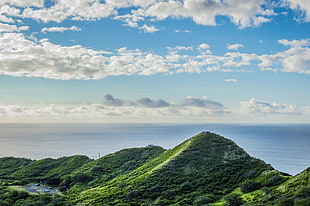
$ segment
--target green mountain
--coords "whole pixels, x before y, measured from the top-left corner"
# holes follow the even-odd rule
[[[125,149],[93,161],[85,156],[75,156],[56,159],[45,159],[37,161],[19,158],[0,158],[0,181],[3,185],[0,189],[0,205],[135,205],[265,205],[310,205],[310,168],[293,177],[275,170],[263,161],[252,157],[232,141],[216,134],[208,132],[203,132],[180,144],[173,149],[167,150],[157,146],[151,146],[140,148]],[[68,189],[63,196],[55,196],[44,202],[39,198],[43,195],[35,196],[29,195],[25,198],[15,198],[24,195],[9,189],[6,185],[15,184],[24,184],[37,181],[55,187]]]
[[[173,149],[165,152],[160,156],[128,174],[120,176],[98,187],[82,192],[78,201],[86,205],[100,205],[104,204],[113,205],[169,205],[173,204],[182,205],[191,205],[200,198],[205,197],[206,202],[213,202],[230,193],[242,182],[248,177],[255,178],[264,171],[273,169],[271,166],[258,159],[251,157],[242,149],[233,142],[218,135],[206,132],[203,132],[179,145]]]

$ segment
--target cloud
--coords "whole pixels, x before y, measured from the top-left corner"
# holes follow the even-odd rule
[[[170,103],[166,101],[161,99],[159,100],[153,100],[149,98],[145,97],[143,98],[142,98],[136,101],[137,104],[145,107],[154,108],[168,107],[170,104]]]
[[[191,33],[191,31],[189,30],[180,30],[176,29],[175,32],[178,33]]]
[[[185,1],[173,0],[166,1],[156,0],[113,1],[85,0],[74,1],[68,0],[60,0],[47,3],[43,0],[4,0],[0,2],[0,7],[6,7],[6,9],[0,9],[0,20],[2,19],[8,23],[12,23],[12,17],[19,18],[28,18],[38,20],[46,23],[52,21],[60,23],[66,20],[83,21],[93,21],[105,18],[110,18],[123,21],[128,27],[137,28],[144,32],[155,32],[159,30],[156,26],[149,26],[148,22],[162,21],[168,18],[176,18],[180,19],[185,18],[192,19],[195,23],[208,26],[215,26],[219,24],[216,20],[219,16],[225,17],[240,28],[252,27],[256,27],[271,21],[275,15],[280,15],[275,12],[279,8],[292,9],[298,13],[304,14],[299,19],[306,21],[310,21],[309,13],[310,6],[307,0],[287,0],[280,3],[276,3],[265,0],[250,0],[246,1],[236,0],[183,0]],[[5,11],[9,11],[4,15]]]
[[[216,20],[216,16],[225,16],[229,17],[232,22],[242,28],[250,26],[258,26],[263,23],[270,21],[270,16],[273,16],[274,14],[271,10],[262,8],[266,1],[262,0],[250,0],[245,3],[244,1],[232,0],[219,1],[213,0],[185,0],[184,2],[176,1],[161,2],[161,1],[154,3],[145,9],[144,12],[140,12],[140,15],[146,17],[154,17],[160,20],[165,19],[169,17],[175,17],[192,18],[195,23],[204,25],[213,26],[217,25]]]
[[[125,106],[130,106],[134,107],[139,106],[151,108],[154,108],[167,107],[171,104],[168,102],[160,99],[158,100],[153,100],[149,98],[145,97],[142,98],[135,101],[126,100],[118,99],[114,98],[112,95],[108,94],[104,96],[104,98],[103,105],[108,106],[118,107]]]
[[[79,105],[75,104],[67,106],[54,105],[40,106],[3,105],[0,104],[0,119],[7,120],[11,118],[15,120],[28,118],[35,119],[47,119],[51,120],[60,119],[64,121],[68,120],[79,121],[94,119],[103,121],[108,117],[110,122],[111,118],[126,119],[127,121],[134,118],[137,118],[143,121],[143,119],[149,119],[151,122],[158,118],[165,120],[170,119],[170,120],[182,117],[184,118],[193,117],[202,118],[214,116],[220,114],[226,114],[230,113],[224,108],[222,104],[218,102],[204,98],[201,99],[197,98],[186,98],[181,104],[173,104],[161,99],[157,100],[153,100],[147,97],[144,97],[134,101],[118,99],[109,94],[104,96],[104,100],[102,104],[83,104]]]
[[[290,41],[286,39],[281,39],[283,40],[278,40],[278,44],[279,43],[285,46],[292,47],[303,47],[310,46],[310,42],[309,39],[296,40],[292,40]]]
[[[242,44],[230,44],[232,45],[227,45],[227,49],[232,50],[239,50],[237,49],[241,48],[245,46]]]
[[[72,31],[81,31],[82,29],[75,26],[70,26],[72,27],[54,27],[40,29],[42,30],[40,31],[44,33],[49,32],[57,32]]]
[[[259,65],[262,70],[273,70],[285,72],[289,72],[306,74],[310,74],[310,47],[309,49],[310,41],[308,40],[297,40],[289,41],[285,39],[277,41],[281,44],[291,47],[287,50],[270,55],[262,55],[258,57],[261,62]]]
[[[27,26],[22,26],[18,27],[15,25],[8,24],[4,24],[0,22],[0,33],[3,32],[11,32],[28,30],[30,28]]]
[[[276,14],[266,5],[268,3],[264,0],[249,0],[245,2],[238,0],[226,0],[222,1],[214,0],[188,0],[180,1],[176,0],[164,1],[157,0],[147,1],[115,1],[81,0],[79,1],[63,0],[56,1],[49,6],[44,6],[44,0],[36,0],[32,1],[28,0],[23,1],[13,0],[14,1],[6,0],[0,4],[1,5],[8,5],[12,7],[16,7],[21,8],[19,14],[14,16],[21,18],[29,18],[39,20],[43,22],[55,21],[59,23],[68,20],[75,20],[79,21],[84,20],[96,20],[108,17],[124,21],[125,24],[131,27],[138,27],[146,32],[153,32],[158,30],[153,26],[148,26],[144,25],[139,27],[139,21],[146,21],[163,20],[170,17],[175,18],[190,18],[198,24],[213,26],[217,25],[216,17],[221,16],[226,16],[235,24],[241,28],[256,26],[271,21],[271,17]],[[123,13],[127,10],[130,12]],[[122,9],[122,13],[118,11]]]
[[[39,77],[64,80],[77,79],[91,80],[92,79],[102,79],[110,76],[133,75],[143,75],[147,76],[162,73],[168,74],[183,73],[196,73],[220,71],[221,72],[245,72],[257,69],[273,71],[290,72],[310,74],[310,50],[307,41],[302,40],[294,41],[281,40],[278,42],[289,46],[296,45],[275,54],[265,54],[261,55],[235,52],[228,52],[221,56],[213,55],[209,44],[204,44],[194,47],[177,46],[173,48],[168,48],[168,53],[165,55],[161,55],[148,51],[142,51],[138,49],[133,50],[129,50],[125,47],[110,51],[97,50],[89,49],[79,45],[71,46],[63,46],[54,44],[48,41],[48,39],[34,40],[27,39],[22,33],[10,33],[11,30],[27,30],[28,26],[20,27],[0,23],[0,29],[8,32],[0,33],[0,74],[21,77]]]
[[[169,102],[165,100],[153,100],[147,97],[142,98],[134,101],[114,98],[112,95],[105,95],[104,100],[102,104],[75,104],[62,106],[58,105],[27,106],[17,105],[5,105],[0,103],[0,122],[9,122],[28,121],[38,122],[47,121],[51,122],[55,121],[68,122],[156,122],[216,122],[219,120],[229,122],[235,121],[242,122],[263,122],[277,120],[283,120],[283,116],[287,121],[309,120],[310,114],[310,106],[299,107],[295,105],[279,103],[275,102],[271,103],[253,98],[248,101],[240,102],[240,108],[231,108],[225,107],[222,103],[209,99],[205,97],[201,98],[188,97],[179,103],[175,104]]]
[[[304,21],[309,22],[310,20],[310,2],[307,0],[287,0],[283,2],[287,2],[288,5],[291,9],[299,11],[303,11],[298,13],[301,14],[299,15],[298,20],[300,21]]]
[[[182,105],[183,106],[188,106],[199,107],[211,109],[217,110],[221,110],[225,108],[224,107],[221,103],[211,100],[206,97],[200,98],[187,97],[187,98],[183,100]]]
[[[3,5],[7,4],[12,6],[21,7],[36,7],[40,8],[44,6],[44,0],[21,0],[23,1],[17,0],[1,0],[0,5],[2,4]]]
[[[209,49],[212,47],[208,44],[205,43],[201,44],[198,46],[198,49],[205,49],[203,50],[208,49]]]
[[[275,102],[271,103],[266,102],[253,98],[248,101],[240,103],[241,107],[240,108],[241,113],[246,114],[250,114],[254,113],[261,114],[269,114],[294,115],[298,115],[302,114],[302,109],[301,109],[294,105],[278,103]]]
[[[81,0],[77,2],[69,0],[60,0],[55,2],[55,4],[48,8],[38,8],[40,9],[30,7],[24,9],[21,15],[22,18],[30,18],[40,20],[44,22],[54,21],[59,23],[63,21],[68,19],[80,21],[83,20],[95,20],[111,16],[111,15],[116,13],[115,8],[112,4],[106,3],[101,3],[96,0]]]
[[[108,94],[104,96],[103,105],[112,106],[123,106],[125,101],[120,99],[115,99],[112,95]]]
[[[8,17],[4,15],[1,15],[0,13],[0,22],[10,23],[14,23],[14,20],[13,19]]]
[[[157,31],[159,31],[159,29],[153,26],[149,26],[145,24],[142,26],[138,28],[143,31],[145,33],[153,33]]]
[[[237,82],[237,80],[235,79],[224,79],[225,82]]]

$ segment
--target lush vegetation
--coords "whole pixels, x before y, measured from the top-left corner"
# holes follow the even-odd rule
[[[0,190],[0,206],[5,205],[183,205],[297,205],[310,205],[310,168],[293,177],[275,170],[271,166],[260,160],[252,157],[230,140],[215,134],[207,132],[202,132],[170,150],[166,150],[157,146],[151,146],[140,148],[125,149],[93,161],[85,156],[75,156],[56,159],[45,159],[37,161],[19,158],[0,158],[0,181],[2,186]],[[10,189],[9,185],[19,185],[37,182],[63,190],[63,195],[32,195],[27,192]]]

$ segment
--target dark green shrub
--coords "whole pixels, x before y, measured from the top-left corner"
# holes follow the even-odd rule
[[[271,177],[268,181],[267,186],[274,186],[278,185],[282,183],[286,180],[283,176],[275,175]]]
[[[281,199],[277,205],[278,206],[294,206],[294,200],[291,198],[283,198],[282,201]]]
[[[214,201],[214,197],[212,195],[209,195],[205,196],[200,196],[195,199],[193,203],[195,206],[200,206],[210,203]]]
[[[46,184],[54,186],[58,186],[61,182],[61,179],[59,178],[49,178],[51,179],[47,179]]]
[[[241,191],[244,193],[248,193],[256,190],[260,188],[260,184],[254,181],[249,181],[245,183],[240,186]]]
[[[226,202],[226,206],[239,206],[243,204],[244,202],[240,196],[241,195],[236,194],[232,194],[230,195],[225,198]]]
[[[90,181],[94,178],[93,177],[87,174],[83,173],[80,173],[76,174],[76,175],[72,177],[72,181],[78,183],[85,183]]]
[[[307,186],[301,189],[301,191],[296,195],[299,197],[306,198],[310,198],[310,186]]]
[[[298,200],[294,202],[294,206],[310,206],[310,199],[308,198],[303,198],[305,199]]]

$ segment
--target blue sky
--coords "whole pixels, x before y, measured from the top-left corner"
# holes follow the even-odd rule
[[[289,0],[276,1],[264,0],[167,0],[109,0],[105,1],[93,0],[81,0],[77,2],[66,0],[45,1],[41,0],[5,0],[0,2],[0,122],[108,122],[217,123],[310,123],[310,12],[310,5],[307,1]]]

